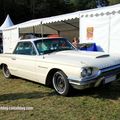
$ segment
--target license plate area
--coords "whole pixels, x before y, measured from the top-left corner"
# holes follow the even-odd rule
[[[105,84],[113,81],[116,80],[116,75],[112,76],[109,76],[105,78]]]

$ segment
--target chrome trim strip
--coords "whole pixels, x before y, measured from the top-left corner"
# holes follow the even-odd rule
[[[111,70],[120,68],[120,64],[112,66],[106,68],[100,69],[102,73],[103,72],[110,71]]]
[[[38,66],[38,68],[42,68],[49,69],[46,67],[42,66]]]

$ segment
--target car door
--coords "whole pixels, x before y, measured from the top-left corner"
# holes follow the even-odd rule
[[[31,42],[27,41],[29,42],[19,42],[15,50],[13,55],[11,57],[12,63],[14,63],[11,68],[13,72],[14,75],[24,78],[29,79],[34,81],[36,80],[35,71],[35,61],[36,57],[34,56],[36,56],[36,52],[34,48],[34,47]]]

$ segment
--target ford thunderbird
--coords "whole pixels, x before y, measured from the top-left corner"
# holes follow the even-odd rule
[[[118,56],[106,54],[102,52],[98,52],[82,51],[76,49],[69,41],[64,38],[63,38],[57,37],[59,38],[40,38],[32,39],[20,40],[17,44],[14,50],[11,54],[4,53],[0,55],[0,66],[3,72],[3,74],[7,79],[11,77],[12,76],[17,76],[23,78],[43,84],[51,86],[55,89],[58,94],[66,96],[70,92],[71,88],[79,89],[83,89],[93,87],[98,87],[98,86],[107,84],[119,79],[120,73],[120,57]]]

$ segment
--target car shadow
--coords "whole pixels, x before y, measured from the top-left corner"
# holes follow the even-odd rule
[[[73,89],[68,97],[74,97],[72,98],[77,97],[90,96],[90,97],[102,99],[105,100],[103,99],[118,100],[120,97],[120,81],[118,82],[116,82],[112,84],[109,86],[102,86],[97,88],[93,88],[82,90],[77,90]],[[40,92],[42,91],[38,92],[22,93],[12,93],[4,94],[0,95],[0,102],[5,101],[13,100],[24,99],[37,99],[42,98],[48,96],[46,97],[57,96],[59,97],[59,95],[53,90],[49,92]]]
[[[120,97],[120,81],[115,81],[117,82],[114,82],[111,84],[107,86],[102,86],[95,88],[91,88],[83,90],[78,90],[72,89],[72,90],[69,95],[68,97],[78,97],[89,96],[95,98],[103,99],[118,100]],[[35,98],[37,99],[42,98],[48,96],[46,97],[53,96],[59,96],[55,91],[55,90],[50,91],[52,92],[38,92],[22,93],[11,93],[0,95],[0,102],[3,101],[11,100],[24,99],[24,98],[27,99],[35,99]],[[36,84],[40,86],[42,86],[46,87],[47,86],[31,81],[29,81],[25,79],[22,79],[28,82],[30,82]],[[14,77],[15,79],[19,79],[19,77]],[[52,86],[51,88],[53,89]]]
[[[106,99],[117,100],[120,98],[120,81],[116,81],[118,82],[115,82],[109,85],[97,87],[95,88],[91,88],[83,90],[73,90],[70,96],[73,97],[88,96],[90,96],[94,98]]]
[[[11,100],[24,99],[37,99],[42,98],[48,96],[54,96],[56,94],[53,90],[53,92],[38,92],[24,93],[12,93],[0,95],[0,102],[3,101]]]

